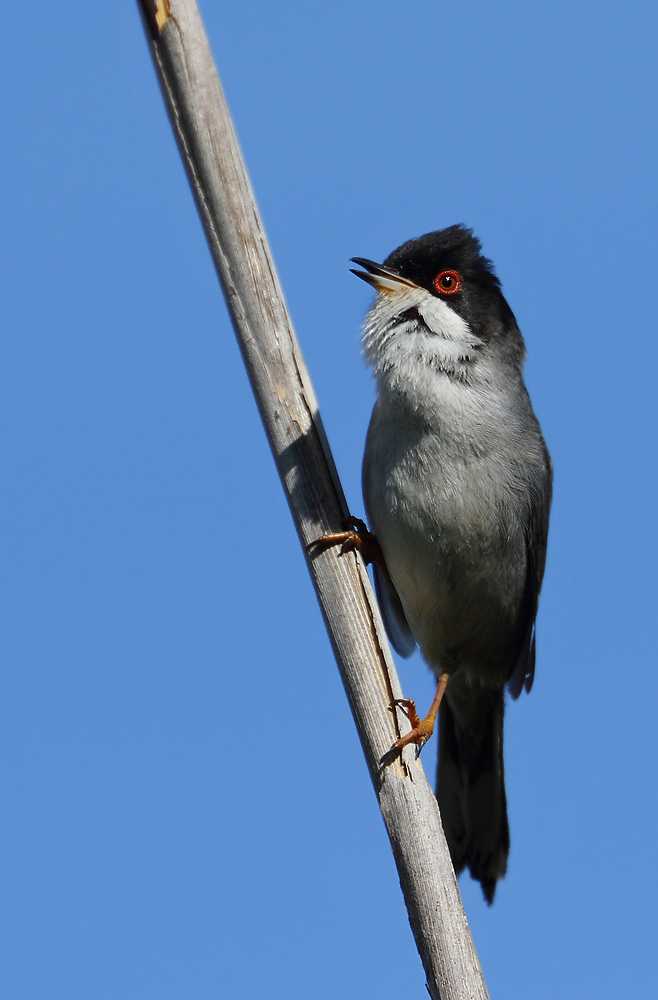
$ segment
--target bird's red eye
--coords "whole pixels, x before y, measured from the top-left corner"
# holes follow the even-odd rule
[[[434,280],[434,285],[439,293],[448,295],[456,293],[461,289],[462,281],[461,276],[455,270],[446,270],[439,273]]]

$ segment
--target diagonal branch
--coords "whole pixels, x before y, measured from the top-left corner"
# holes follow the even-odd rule
[[[348,511],[318,411],[314,393],[292,326],[195,0],[138,0],[159,81],[253,390],[300,540],[304,546],[326,532],[339,530]],[[364,563],[355,552],[340,558],[334,548],[307,556],[309,569],[360,737],[367,764],[390,839],[411,924],[433,1000],[488,1000],[488,995],[458,891],[434,794],[410,749],[402,759],[383,769],[378,762],[400,733],[389,706],[402,693]]]

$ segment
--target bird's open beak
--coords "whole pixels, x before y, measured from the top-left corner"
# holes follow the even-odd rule
[[[393,270],[364,258],[352,258],[351,261],[364,268],[364,271],[350,269],[352,273],[359,277],[371,285],[379,292],[393,292],[400,291],[406,287],[418,288],[414,282],[401,276]]]

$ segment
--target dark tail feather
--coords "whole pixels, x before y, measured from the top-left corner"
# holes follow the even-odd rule
[[[472,877],[480,882],[487,903],[493,903],[497,880],[505,875],[509,850],[509,832],[504,781],[503,738],[504,692],[473,688],[451,690],[450,685],[440,708],[439,755],[437,777],[437,794],[443,825],[455,870],[458,875],[467,866]]]

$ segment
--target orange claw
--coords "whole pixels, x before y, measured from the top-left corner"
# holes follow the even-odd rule
[[[444,671],[439,678],[437,690],[429,711],[424,720],[419,719],[414,700],[404,699],[395,700],[394,705],[399,706],[411,723],[412,728],[410,732],[396,740],[392,747],[380,760],[380,765],[385,766],[399,757],[404,747],[412,743],[416,745],[416,757],[418,757],[423,747],[433,734],[436,720],[441,702],[447,686],[450,674]]]
[[[308,553],[316,546],[327,548],[337,544],[341,544],[339,556],[348,551],[359,550],[366,564],[375,563],[380,569],[390,583],[390,577],[381,548],[375,535],[368,530],[365,522],[358,518],[350,517],[345,520],[346,526],[352,525],[353,529],[326,534],[305,546]]]

